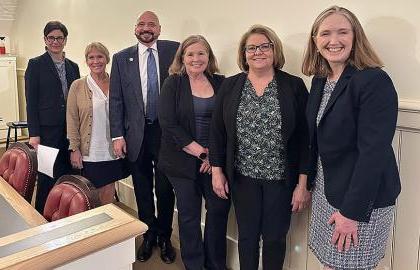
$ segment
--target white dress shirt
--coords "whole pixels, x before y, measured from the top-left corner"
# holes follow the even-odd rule
[[[115,159],[114,155],[110,136],[109,117],[109,99],[103,92],[93,79],[90,74],[87,77],[87,83],[89,88],[92,92],[92,105],[93,109],[92,124],[92,128],[89,151],[89,156],[83,156],[83,161],[94,162],[106,161],[110,161]]]

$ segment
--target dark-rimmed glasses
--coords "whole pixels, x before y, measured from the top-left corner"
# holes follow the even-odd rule
[[[45,38],[49,41],[47,42],[54,43],[52,42],[57,41],[59,43],[63,43],[65,39],[65,37],[63,36],[48,36]]]
[[[251,53],[251,54],[256,52],[258,48],[261,52],[266,52],[270,50],[273,46],[273,43],[269,42],[265,43],[263,43],[259,45],[247,45],[245,46],[245,50],[247,53]]]

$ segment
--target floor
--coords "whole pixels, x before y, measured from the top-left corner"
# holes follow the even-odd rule
[[[176,249],[177,255],[175,262],[171,264],[166,264],[161,261],[160,256],[160,250],[156,247],[151,258],[147,262],[143,262],[137,261],[133,264],[133,270],[183,270],[184,268],[181,259],[179,249]],[[133,210],[125,205],[121,203],[114,203],[119,207],[131,215],[137,217],[137,213]],[[136,251],[142,242],[142,237],[138,237],[136,240]],[[174,238],[173,237],[172,242],[175,247],[179,247],[178,239]]]

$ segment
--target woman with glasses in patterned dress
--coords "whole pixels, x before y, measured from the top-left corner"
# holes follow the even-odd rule
[[[286,235],[289,228],[292,211],[300,211],[306,207],[310,197],[306,182],[308,133],[305,117],[305,108],[308,93],[303,80],[281,70],[285,61],[281,43],[275,32],[266,26],[254,25],[241,38],[238,53],[238,64],[243,72],[225,79],[217,96],[212,121],[209,155],[212,168],[212,180],[214,192],[220,197],[226,199],[231,196],[234,205],[239,235],[239,257],[241,269],[258,269],[260,236],[263,241],[262,257],[264,270],[282,269],[286,248]]]
[[[66,137],[66,128],[65,124],[66,112],[66,101],[69,88],[72,82],[80,77],[78,65],[65,57],[64,50],[67,41],[68,31],[64,24],[58,21],[49,21],[44,28],[44,39],[46,52],[40,56],[30,59],[25,74],[25,88],[27,116],[29,135],[29,142],[36,150],[39,144],[59,149],[59,152],[54,167],[54,179],[42,173],[38,174],[35,208],[42,214],[46,199],[50,191],[59,177],[71,171],[68,148],[68,141]]]
[[[391,79],[381,68],[383,64],[372,48],[357,17],[347,9],[333,5],[321,13],[316,19],[312,27],[302,68],[303,73],[309,76],[314,75],[311,88],[307,111],[310,139],[310,161],[309,180],[314,183],[309,241],[309,246],[326,269],[343,270],[357,269],[362,270],[374,269],[384,255],[388,236],[392,222],[395,201],[401,189],[397,166],[391,143],[394,135],[397,117],[398,99]]]

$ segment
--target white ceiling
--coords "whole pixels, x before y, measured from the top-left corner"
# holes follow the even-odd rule
[[[0,0],[0,21],[12,21],[15,19],[15,15],[17,8],[18,4],[18,0]]]

